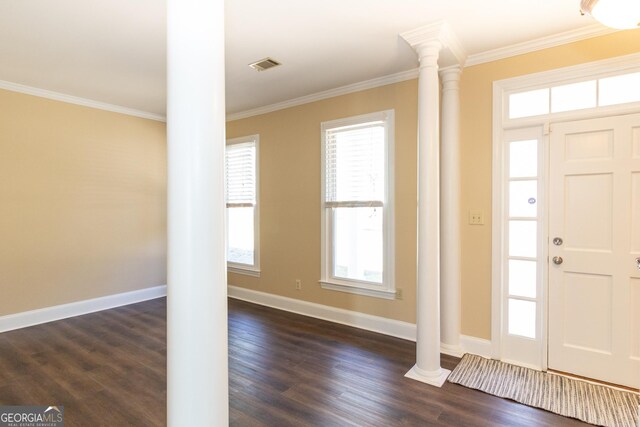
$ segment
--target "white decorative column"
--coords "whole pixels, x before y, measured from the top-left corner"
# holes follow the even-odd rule
[[[414,43],[402,34],[418,53],[420,63],[418,97],[418,234],[417,265],[417,310],[416,365],[407,373],[407,377],[440,387],[450,372],[440,367],[440,296],[439,292],[440,274],[440,254],[439,241],[440,235],[439,214],[439,102],[438,58],[442,45],[438,38],[432,37]]]
[[[461,66],[455,65],[441,70],[440,75],[442,83],[441,132],[441,212],[440,217],[441,225],[441,344],[443,352],[459,357],[463,354],[460,342],[460,278],[461,272],[460,213],[460,168],[459,164],[460,152],[459,130],[460,118],[460,98],[459,83],[461,72]]]
[[[167,0],[167,126],[168,148],[168,304],[167,313],[168,425],[177,427],[190,425],[217,426],[228,425],[227,287],[226,278],[224,180],[225,114],[224,53],[224,0]]]
[[[418,99],[418,228],[417,281],[417,309],[416,364],[405,376],[440,388],[450,372],[440,366],[440,172],[439,92],[438,63],[442,47],[460,46],[455,41],[446,21],[439,21],[402,34],[401,35],[416,51],[420,61]]]

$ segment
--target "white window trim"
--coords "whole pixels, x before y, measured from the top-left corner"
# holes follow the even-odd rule
[[[493,107],[492,222],[492,357],[499,360],[504,360],[504,352],[503,345],[507,345],[502,338],[505,312],[504,301],[504,276],[505,226],[504,213],[506,197],[504,191],[505,161],[504,139],[506,130],[539,126],[543,127],[543,147],[544,151],[539,160],[544,163],[542,171],[539,203],[543,203],[546,208],[541,219],[543,229],[541,239],[544,251],[540,263],[544,266],[542,270],[542,318],[538,321],[541,333],[538,338],[541,350],[538,360],[533,363],[522,360],[508,360],[512,363],[544,370],[548,368],[547,354],[548,342],[548,308],[546,298],[548,294],[548,265],[547,260],[548,228],[548,164],[549,160],[548,131],[550,122],[558,122],[610,116],[637,112],[640,107],[640,102],[622,104],[547,114],[530,117],[509,119],[508,114],[508,98],[510,94],[547,87],[612,76],[640,71],[640,54],[627,55],[498,81],[493,82]]]
[[[260,264],[260,175],[259,134],[230,139],[226,141],[226,146],[250,142],[255,142],[256,158],[256,163],[255,167],[256,175],[255,179],[256,191],[256,203],[254,209],[254,265],[241,264],[227,261],[227,271],[231,273],[241,274],[259,278],[261,273]],[[225,233],[228,233],[228,227],[225,227]]]
[[[396,299],[395,282],[395,243],[394,194],[395,190],[394,181],[394,158],[395,116],[394,109],[334,120],[321,123],[321,278],[319,282],[323,289],[338,291],[386,299]],[[385,203],[383,207],[383,284],[332,277],[331,272],[330,260],[332,259],[330,239],[331,235],[330,220],[325,203],[326,188],[325,133],[327,129],[381,120],[385,120],[386,124],[385,151],[386,158],[385,167]]]
[[[534,126],[551,121],[569,121],[577,117],[584,119],[629,113],[636,113],[640,107],[640,102],[636,102],[603,106],[566,111],[519,118],[509,118],[509,95],[539,89],[550,88],[567,84],[576,83],[637,72],[640,72],[640,54],[632,54],[615,58],[521,76],[494,82],[494,126],[498,121],[504,129],[517,127]]]

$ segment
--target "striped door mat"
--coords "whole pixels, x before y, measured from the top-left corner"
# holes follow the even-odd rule
[[[543,409],[561,415],[578,419],[591,424],[612,427],[640,427],[639,415],[640,395],[586,382],[546,373],[474,355],[466,354],[450,375],[448,381],[534,407]]]

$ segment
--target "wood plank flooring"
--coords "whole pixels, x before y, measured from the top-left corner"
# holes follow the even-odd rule
[[[230,425],[238,426],[576,426],[582,423],[449,383],[439,389],[403,377],[415,360],[415,343],[230,299],[229,312]],[[36,404],[41,405],[60,404],[65,406],[66,426],[161,426],[166,424],[166,300],[158,299],[138,304],[0,334],[0,405]],[[454,368],[459,359],[443,355],[441,364],[448,369]]]

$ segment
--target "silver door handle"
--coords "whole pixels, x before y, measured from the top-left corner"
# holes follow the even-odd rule
[[[557,265],[559,265],[563,263],[563,258],[559,256],[556,256],[552,258],[553,263]],[[639,262],[640,264],[640,261]]]

